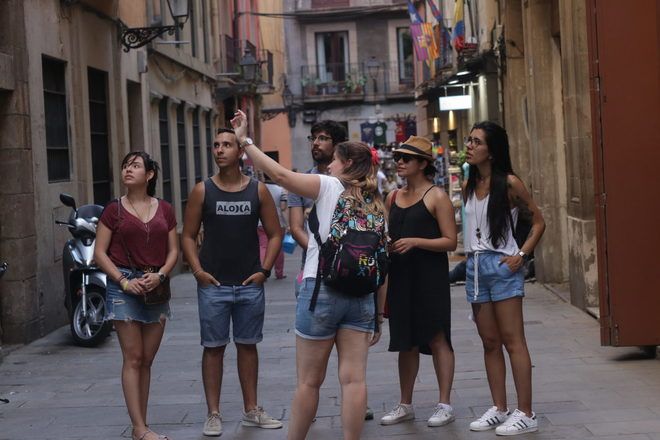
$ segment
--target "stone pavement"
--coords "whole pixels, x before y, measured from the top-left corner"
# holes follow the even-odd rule
[[[528,284],[525,305],[526,330],[534,366],[534,403],[540,422],[540,432],[521,437],[533,439],[660,439],[660,360],[643,359],[636,348],[609,348],[599,346],[599,327],[594,319],[568,304],[539,284]],[[0,398],[9,399],[9,404],[0,403],[0,440],[45,439],[109,439],[130,438],[130,430],[122,396],[120,378],[121,357],[115,333],[100,348],[84,349],[71,345],[67,326],[29,345],[12,351],[0,364]],[[379,425],[377,420],[398,401],[398,380],[395,354],[387,352],[387,325],[381,342],[371,350],[368,376],[369,404],[376,412],[376,420],[365,422],[364,439],[397,438],[434,439],[495,439],[495,432],[473,433],[468,430],[469,421],[484,411],[490,404],[479,338],[468,316],[463,285],[452,288],[453,312],[453,342],[456,352],[456,371],[452,400],[458,420],[444,427],[428,429],[425,419],[431,414],[437,398],[437,387],[430,357],[423,357],[415,394],[417,420],[387,427]],[[154,365],[150,403],[150,424],[157,431],[167,433],[175,440],[202,439],[201,430],[206,411],[200,375],[201,350],[199,343],[196,297],[192,275],[184,274],[174,278],[173,320],[168,324],[163,343]],[[222,399],[224,426],[223,439],[285,439],[290,402],[295,384],[294,300],[292,282],[299,255],[287,256],[288,279],[267,283],[267,306],[264,342],[260,344],[260,401],[270,413],[285,420],[285,429],[275,431],[241,427],[239,423],[242,405],[235,363],[235,348],[228,348]],[[336,358],[333,354],[321,394],[318,417],[309,434],[310,439],[341,439],[340,394],[336,373]],[[511,407],[515,407],[515,395],[510,377],[508,383]]]

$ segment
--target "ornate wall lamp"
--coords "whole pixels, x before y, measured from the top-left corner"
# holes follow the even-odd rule
[[[282,98],[285,110],[287,114],[289,125],[291,127],[295,127],[297,114],[296,116],[297,105],[294,101],[294,96],[290,89],[288,85],[285,80],[283,92],[282,93]]]
[[[188,19],[190,12],[190,5],[189,0],[167,0],[168,7],[175,24],[170,26],[157,26],[137,28],[128,28],[122,25],[121,34],[121,43],[124,47],[123,51],[127,52],[131,49],[139,48],[147,44],[156,38],[167,32],[170,36],[174,34],[177,27],[182,28]]]

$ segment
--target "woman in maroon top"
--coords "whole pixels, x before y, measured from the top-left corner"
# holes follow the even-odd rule
[[[145,152],[131,152],[122,160],[122,181],[127,189],[126,195],[107,204],[98,224],[95,248],[95,259],[98,265],[107,275],[106,320],[113,320],[123,355],[122,384],[126,404],[133,427],[132,436],[134,440],[153,440],[166,438],[151,431],[147,426],[146,417],[150,382],[151,366],[160,345],[166,321],[170,316],[169,304],[145,305],[141,296],[165,280],[176,263],[179,251],[175,217],[172,206],[165,201],[154,198],[158,169],[158,164]]]

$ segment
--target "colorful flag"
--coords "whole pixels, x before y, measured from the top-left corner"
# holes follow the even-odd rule
[[[413,4],[411,0],[407,0],[409,14],[411,22],[411,34],[413,39],[415,52],[418,60],[421,61],[425,61],[430,67],[434,59],[438,58],[439,55],[437,46],[436,46],[431,23],[424,22]]]
[[[426,61],[429,66],[430,66],[434,59],[438,58],[439,55],[433,34],[433,28],[431,23],[413,23],[410,28],[418,61]]]
[[[436,44],[439,48],[442,64],[444,66],[450,63],[451,51],[451,36],[444,22],[442,13],[435,4],[435,0],[427,0],[433,15],[438,23],[438,31],[436,37]]]
[[[409,16],[410,16],[411,23],[415,24],[416,23],[422,23],[423,21],[420,16],[416,8],[412,2],[411,0],[407,0]]]
[[[464,0],[456,0],[455,4],[454,27],[452,37],[452,41],[453,45],[457,52],[459,52],[463,50],[465,46],[465,33],[464,10]]]

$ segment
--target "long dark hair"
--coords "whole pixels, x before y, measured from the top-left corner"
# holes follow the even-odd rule
[[[151,158],[149,154],[143,151],[134,151],[127,154],[122,161],[121,166],[122,169],[127,165],[132,163],[138,157],[142,157],[146,172],[153,171],[154,175],[147,183],[147,194],[152,197],[155,195],[156,188],[156,184],[159,172],[159,166],[157,162]]]
[[[509,152],[510,148],[507,133],[500,125],[490,121],[482,121],[474,124],[470,132],[479,129],[484,132],[486,145],[488,149],[491,167],[489,198],[487,209],[487,216],[489,224],[490,241],[496,249],[506,243],[506,234],[508,229],[514,230],[510,208],[510,203],[508,195],[508,184],[507,179],[509,175],[515,175],[512,166]],[[480,176],[477,166],[470,164],[467,186],[467,198],[474,196],[477,180]]]

